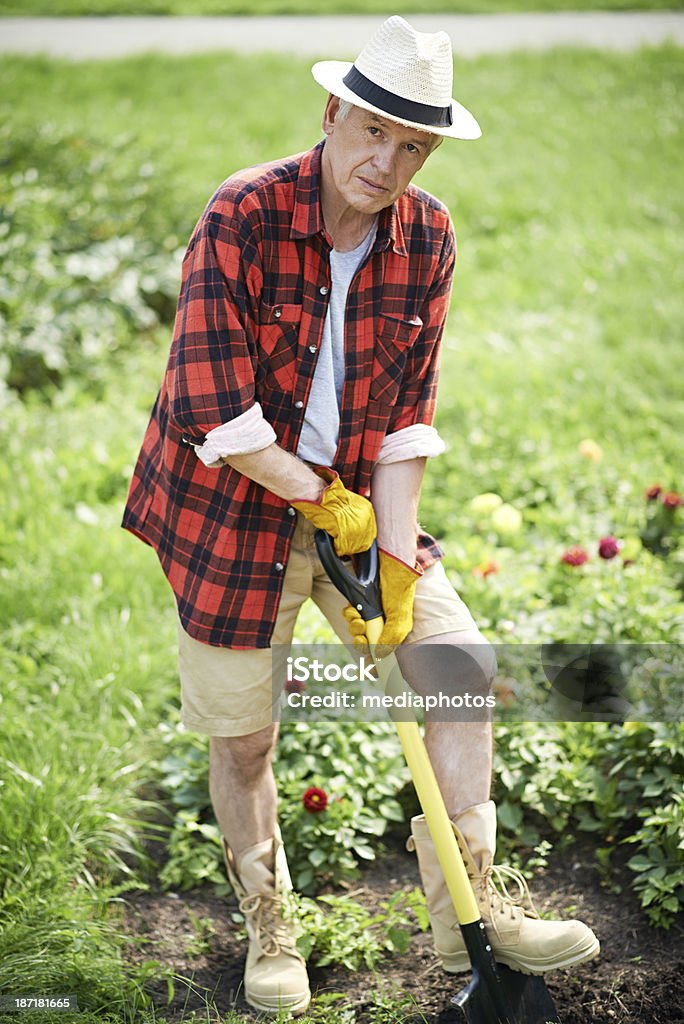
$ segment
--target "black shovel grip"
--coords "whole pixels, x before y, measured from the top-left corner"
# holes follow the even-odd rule
[[[349,567],[350,563],[342,561],[335,551],[333,540],[325,530],[317,529],[314,538],[320,560],[330,579],[340,592],[359,612],[365,622],[383,615],[379,586],[379,560],[377,544],[375,540],[368,550],[353,557],[355,572],[351,572]]]

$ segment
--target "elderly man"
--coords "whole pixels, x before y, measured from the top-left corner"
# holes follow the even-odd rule
[[[258,1011],[303,1013],[311,999],[305,965],[296,948],[294,924],[282,914],[283,893],[292,886],[278,827],[272,760],[277,734],[271,687],[271,645],[290,643],[299,607],[312,596],[343,640],[349,640],[342,599],[325,575],[312,542],[316,526],[329,530],[340,556],[358,553],[379,539],[385,644],[402,644],[402,667],[411,685],[421,691],[420,648],[427,643],[448,645],[465,668],[444,684],[465,688],[490,682],[495,670],[494,654],[445,576],[436,542],[417,527],[418,498],[426,459],[444,450],[433,421],[442,337],[454,268],[455,240],[447,209],[410,182],[443,138],[476,139],[481,133],[474,116],[452,98],[452,50],[446,33],[419,34],[400,17],[391,17],[372,37],[354,64],[326,61],[313,66],[314,79],[329,93],[323,117],[324,138],[311,151],[233,174],[216,192],[197,224],[186,253],[172,349],[130,489],[123,525],[154,547],[176,596],[183,723],[210,736],[210,792],[222,834],[228,871],[248,926],[245,998]],[[497,819],[490,795],[491,726],[485,721],[427,722],[426,743],[498,960],[527,973],[575,965],[598,953],[597,939],[583,923],[543,921],[491,884]],[[438,954],[446,971],[467,970],[468,957],[422,815],[411,824]]]

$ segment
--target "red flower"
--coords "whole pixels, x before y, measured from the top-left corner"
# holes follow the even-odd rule
[[[585,549],[578,544],[567,549],[562,556],[561,561],[566,564],[573,566],[580,566],[589,560],[589,555]]]
[[[598,553],[600,557],[606,560],[614,558],[619,552],[621,546],[619,541],[613,536],[610,535],[599,540]]]
[[[671,491],[662,495],[661,502],[667,508],[674,509],[681,506],[684,502],[684,499],[677,492]]]
[[[297,679],[289,679],[285,681],[284,686],[285,691],[289,694],[296,693],[302,693],[306,688],[306,684],[303,680]]]
[[[324,790],[317,787],[311,787],[303,793],[302,802],[306,810],[312,813],[322,812],[326,809],[328,802],[328,797]]]
[[[645,496],[648,501],[654,501],[658,499],[662,492],[662,487],[658,484],[654,484],[649,487],[645,492]]]

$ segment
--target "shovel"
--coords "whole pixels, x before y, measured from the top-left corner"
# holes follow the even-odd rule
[[[417,794],[453,904],[471,964],[472,974],[464,988],[453,997],[452,1004],[460,1009],[463,1019],[470,1024],[561,1024],[550,994],[542,977],[524,975],[496,962],[439,788],[416,719],[406,721],[407,709],[400,704],[394,707],[394,699],[409,690],[394,654],[382,659],[375,658],[375,647],[383,627],[383,616],[379,590],[379,565],[377,545],[355,558],[355,573],[337,556],[332,539],[324,530],[318,530],[314,537],[321,562],[333,584],[358,611],[366,624],[366,633],[377,672],[386,694],[394,698],[388,710],[394,722]]]

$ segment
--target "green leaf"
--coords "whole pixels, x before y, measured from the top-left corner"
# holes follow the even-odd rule
[[[642,855],[638,855],[633,857],[627,862],[627,866],[632,870],[636,872],[648,872],[653,866],[652,862],[649,859]]]
[[[507,801],[503,801],[497,808],[497,819],[503,827],[511,831],[515,831],[522,823],[523,815],[522,808],[518,805],[513,805]]]
[[[321,848],[314,848],[308,852],[308,856],[309,862],[315,867],[321,866],[326,860],[326,854]]]
[[[352,847],[355,853],[361,858],[369,861],[375,859],[375,852],[369,845],[362,843],[355,842]]]

